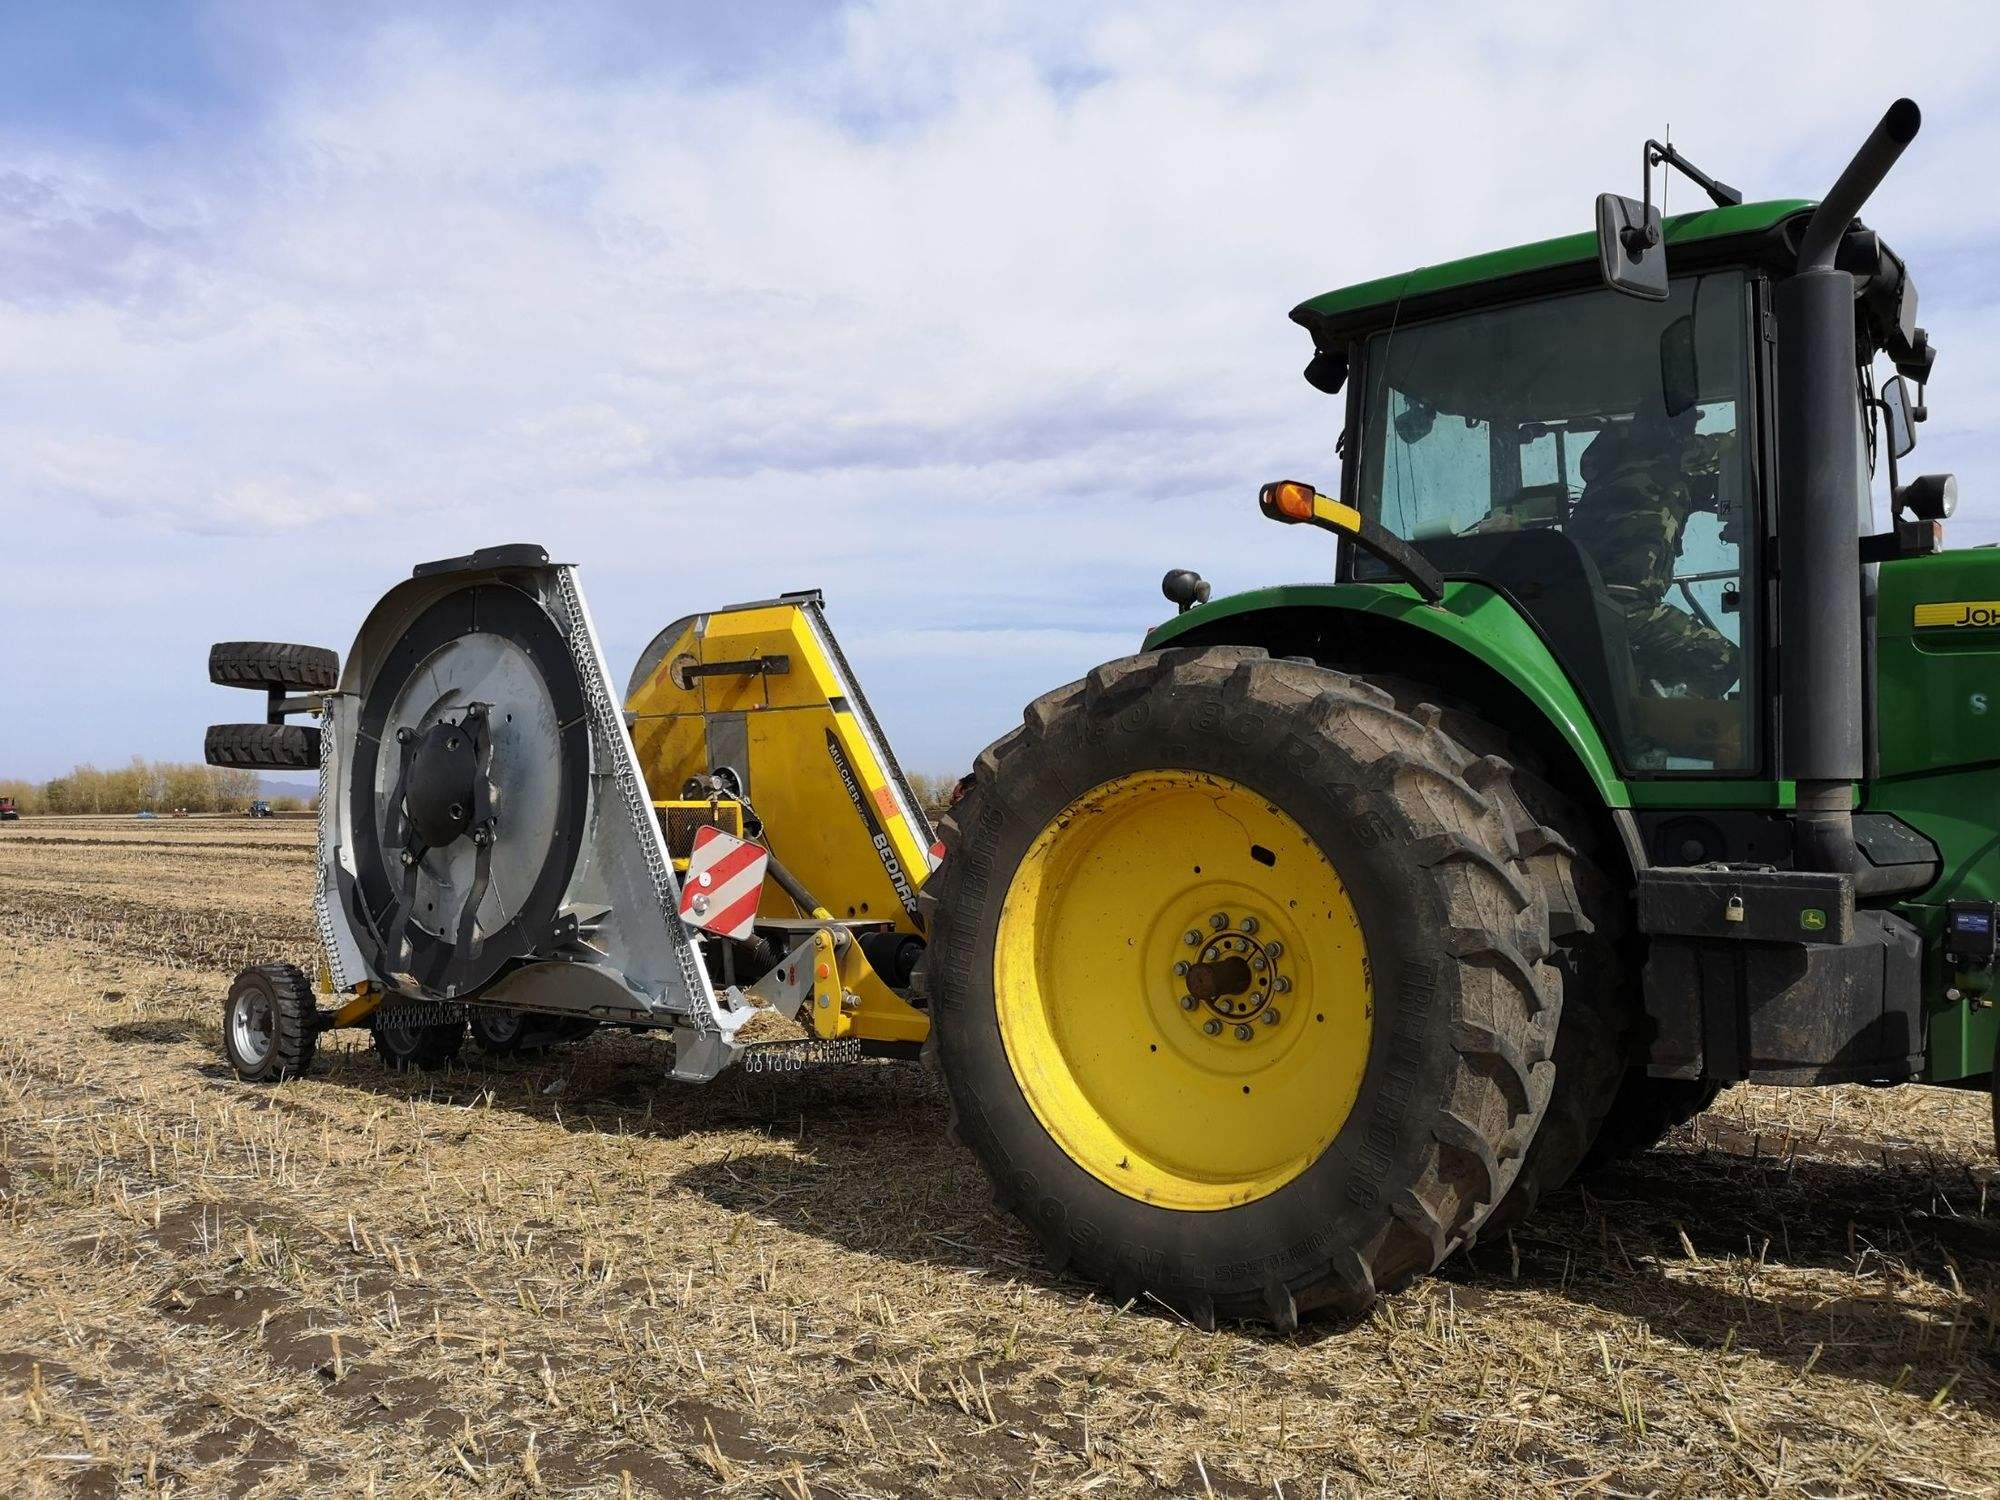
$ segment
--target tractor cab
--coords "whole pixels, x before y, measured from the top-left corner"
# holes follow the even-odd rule
[[[1494,589],[1533,625],[1572,682],[1623,777],[1642,780],[1770,774],[1776,695],[1766,669],[1776,596],[1761,584],[1776,568],[1776,345],[1769,339],[1776,283],[1795,262],[1809,203],[1729,204],[1672,218],[1660,226],[1673,266],[1651,297],[1606,284],[1590,234],[1577,235],[1413,272],[1311,299],[1292,315],[1313,333],[1317,354],[1308,376],[1343,402],[1341,500],[1449,579]],[[1866,236],[1898,294],[1860,302],[1864,355],[1902,332],[1874,315],[1896,316],[1907,280],[1899,260]],[[1395,557],[1346,546],[1336,566],[1342,582],[1402,582]],[[1866,362],[1856,368],[1846,443],[1872,445],[1872,383]],[[1861,531],[1871,530],[1866,468],[1851,502]]]

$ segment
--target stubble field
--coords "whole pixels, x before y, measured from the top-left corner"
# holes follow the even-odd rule
[[[490,1064],[475,1052],[437,1076],[387,1073],[356,1032],[329,1035],[311,1078],[272,1089],[237,1084],[219,1058],[220,995],[243,963],[285,958],[311,969],[309,822],[41,820],[0,830],[0,1494],[1113,1494],[1146,1489],[1199,1496],[1494,1492],[1991,1494],[2000,1488],[2000,1196],[1985,1095],[1932,1089],[1736,1090],[1661,1148],[1553,1200],[1522,1232],[1387,1300],[1358,1327],[1198,1332],[1157,1307],[1115,1308],[1043,1268],[1027,1235],[993,1211],[975,1162],[946,1138],[943,1102],[920,1068],[885,1063],[674,1086],[660,1042],[608,1035],[536,1060]]]

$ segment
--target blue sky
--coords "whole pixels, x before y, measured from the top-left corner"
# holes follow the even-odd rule
[[[1130,648],[1161,611],[1159,574],[1195,564],[1223,590],[1324,574],[1325,541],[1256,519],[1255,485],[1277,475],[1332,478],[1336,412],[1297,377],[1308,347],[1284,314],[1302,296],[1413,264],[1586,227],[1597,191],[1635,192],[1639,142],[1661,132],[1750,196],[1817,196],[1892,96],[1916,92],[1926,129],[1868,215],[1913,264],[1941,359],[1918,463],[1960,475],[1959,542],[2000,539],[2000,444],[1980,428],[2000,395],[2000,211],[1983,185],[2000,144],[2000,26],[1978,7],[1814,6],[1810,28],[1774,8],[1685,6],[1611,29],[1603,5],[1326,7],[703,4],[4,4],[0,17],[0,775],[50,776],[81,760],[198,756],[202,728],[248,703],[203,681],[206,644],[239,635],[345,646],[369,603],[416,561],[502,540],[536,540],[579,564],[619,671],[662,622],[702,606],[817,585],[909,768],[954,772],[1034,695]]]

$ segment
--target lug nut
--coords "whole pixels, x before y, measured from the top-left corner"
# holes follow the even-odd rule
[[[1189,946],[1197,946],[1201,941],[1201,936],[1199,932],[1195,930],[1189,930],[1184,935],[1184,943]]]
[[[1265,1009],[1262,1018],[1265,1025],[1274,1026],[1279,1024],[1282,1018],[1280,1013],[1276,1008]]]
[[[1253,957],[1250,962],[1253,970],[1262,971],[1268,967],[1268,960],[1264,955],[1260,954]]]
[[[399,743],[407,743],[415,738],[415,730],[407,725],[396,730]]]
[[[1197,1002],[1192,995],[1182,995],[1179,1002],[1181,1008],[1185,1011],[1192,1012],[1197,1008]]]
[[[1265,945],[1265,952],[1267,957],[1274,961],[1282,956],[1284,951],[1284,944],[1279,941],[1273,941]]]
[[[1229,925],[1229,920],[1226,913],[1215,913],[1209,920],[1210,929],[1217,931],[1221,931]]]
[[[1288,977],[1280,975],[1273,980],[1273,989],[1279,993],[1289,992],[1292,987],[1291,981]]]
[[[1217,1019],[1212,1018],[1203,1023],[1204,1034],[1211,1036],[1219,1035],[1223,1024]]]
[[[1253,916],[1246,916],[1239,925],[1241,930],[1246,934],[1255,934],[1259,929],[1258,920]]]
[[[415,865],[417,862],[416,856],[410,851],[406,849],[400,852],[401,863],[406,867]]]
[[[1189,972],[1190,964],[1184,960],[1178,961],[1173,965],[1173,972],[1176,977],[1184,976]]]
[[[1238,1040],[1247,1041],[1254,1035],[1253,1028],[1246,1024],[1238,1024],[1233,1031]]]

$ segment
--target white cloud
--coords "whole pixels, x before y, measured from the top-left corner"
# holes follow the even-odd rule
[[[1876,6],[1816,7],[1814,25],[1736,6],[1669,12],[1609,36],[1602,5],[1401,8],[1356,18],[1335,7],[1150,6],[1056,16],[1037,6],[884,4],[853,10],[733,68],[738,43],[672,37],[650,7],[594,32],[563,12],[395,21],[316,39],[252,8],[223,18],[233,56],[279,80],[237,131],[119,150],[45,139],[0,148],[0,521],[69,584],[79,641],[121,631],[148,686],[142,722],[105,715],[94,661],[0,662],[0,701],[35,698],[37,722],[0,713],[3,768],[50,774],[78,756],[190,752],[202,723],[235,707],[200,684],[207,638],[272,633],[340,644],[375,594],[418,558],[531,537],[584,564],[614,650],[629,656],[665,618],[705,603],[816,583],[883,663],[878,705],[917,768],[957,766],[1031,694],[1081,670],[1163,613],[1154,585],[1167,564],[1198,563],[1223,589],[1321,572],[1327,549],[1256,521],[1250,495],[1264,477],[1330,475],[1336,411],[1298,379],[1308,343],[1283,315],[1301,297],[1412,264],[1585,227],[1597,190],[1634,191],[1639,141],[1674,122],[1676,143],[1752,196],[1816,196],[1899,85],[1882,60],[1901,51],[1924,84],[1928,129],[1871,214],[1914,262],[1942,355],[1927,462],[1959,462],[1971,535],[2000,533],[1980,486],[2000,457],[1967,397],[1993,388],[1991,252],[2000,211],[1958,190],[1992,157],[1996,30],[1979,8],[1892,21]],[[107,599],[93,578],[153,565],[158,579]],[[945,672],[958,630],[993,670]]]

